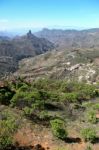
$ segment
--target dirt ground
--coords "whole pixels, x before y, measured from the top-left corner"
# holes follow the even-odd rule
[[[28,123],[26,123],[21,129],[20,128],[16,134],[15,133],[14,140],[16,141],[22,146],[34,146],[38,144],[43,145],[41,146],[45,148],[45,150],[74,150],[86,150],[86,148],[89,144],[90,143],[86,143],[83,141],[71,142],[69,143],[59,140],[54,137],[53,136],[49,128],[45,128],[45,127],[39,125],[39,126],[35,124],[36,125],[32,125]],[[75,140],[78,136],[78,133],[75,131],[71,131],[69,136],[73,137]],[[93,145],[91,144],[90,144],[92,148],[92,150],[99,150],[99,143]]]

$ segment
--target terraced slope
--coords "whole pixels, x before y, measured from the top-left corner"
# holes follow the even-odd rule
[[[48,52],[39,56],[33,58],[23,59],[19,64],[19,68],[17,72],[16,71],[15,76],[21,76],[28,79],[43,78],[47,77],[55,79],[62,79],[73,80],[82,81],[95,82],[99,80],[99,52],[97,49],[96,51],[86,49],[88,50],[75,50],[70,52],[62,51],[56,51]]]

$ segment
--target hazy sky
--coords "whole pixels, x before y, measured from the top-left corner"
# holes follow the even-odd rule
[[[48,27],[53,28],[57,27],[61,28],[63,27],[84,28],[99,27],[99,0],[0,0],[0,30],[9,30],[19,28],[37,28]]]

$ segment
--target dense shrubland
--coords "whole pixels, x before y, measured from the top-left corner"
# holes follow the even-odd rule
[[[83,111],[85,116],[82,120],[86,123],[88,123],[91,125],[96,124],[98,123],[98,119],[96,117],[96,112],[99,111],[99,107],[98,103],[94,103],[94,102],[99,96],[99,86],[98,84],[94,85],[90,84],[74,82],[67,82],[64,80],[54,80],[42,79],[31,82],[24,81],[24,80],[20,78],[15,80],[7,82],[6,80],[6,85],[2,87],[0,87],[0,105],[5,105],[10,107],[8,108],[15,108],[21,111],[22,111],[23,118],[24,117],[31,120],[41,124],[46,125],[51,128],[53,135],[63,140],[64,140],[68,137],[67,129],[65,126],[66,124],[64,116],[58,114],[58,110],[63,110],[66,114],[65,109],[69,108],[68,109],[68,111],[72,111],[72,112],[76,110],[79,114],[79,109]],[[10,115],[10,118],[7,113],[3,119],[0,118],[0,146],[4,148],[4,147],[9,145],[12,144],[12,139],[13,131],[15,131],[18,126],[16,126],[16,120],[12,117],[14,117],[14,114]],[[85,141],[89,141],[91,142],[95,141],[96,135],[96,131],[92,128],[86,128],[81,131],[81,135]],[[72,117],[71,113],[69,117],[68,120]],[[57,111],[57,113],[54,112]]]

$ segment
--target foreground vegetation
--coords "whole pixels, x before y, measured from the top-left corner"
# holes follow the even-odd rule
[[[78,138],[82,138],[85,142],[89,142],[94,143],[98,137],[95,126],[94,125],[98,126],[99,118],[97,118],[97,112],[99,112],[99,84],[93,85],[91,85],[83,83],[71,82],[67,82],[64,80],[54,80],[42,79],[31,82],[24,81],[23,79],[19,78],[14,80],[9,81],[5,81],[4,86],[0,86],[0,106],[4,105],[7,107],[6,111],[1,109],[0,118],[0,149],[5,149],[11,145],[13,144],[13,139],[12,137],[19,127],[21,118],[26,118],[37,124],[41,124],[50,128],[52,132],[55,137],[65,141],[69,138],[68,123],[73,120],[80,120],[81,125],[83,122],[84,126],[85,127],[81,126],[79,132],[80,137]],[[11,109],[15,109],[21,112],[21,116],[20,117],[15,115],[16,114],[11,113]]]

